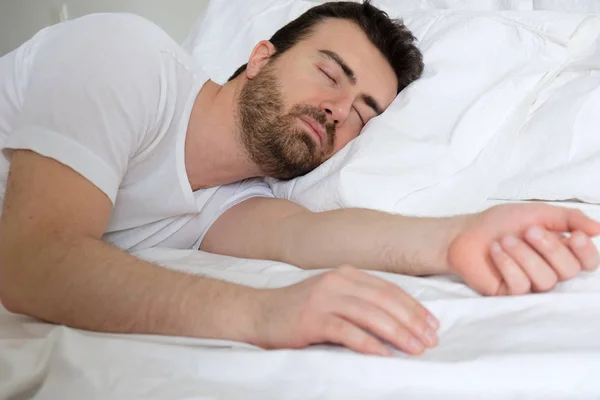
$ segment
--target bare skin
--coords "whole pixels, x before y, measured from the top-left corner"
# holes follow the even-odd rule
[[[14,151],[0,226],[0,298],[7,309],[54,323],[103,332],[144,333],[238,340],[269,348],[301,348],[314,343],[335,342],[365,354],[390,354],[378,337],[413,355],[437,344],[437,319],[399,288],[360,270],[371,269],[421,276],[442,273],[455,273],[486,296],[548,291],[559,281],[575,277],[579,271],[596,269],[600,259],[589,237],[600,234],[600,225],[575,211],[543,205],[517,205],[497,207],[482,213],[442,219],[405,217],[356,208],[315,214],[289,201],[278,199],[251,199],[229,210],[211,227],[201,247],[205,251],[241,257],[278,260],[305,268],[332,268],[327,272],[287,288],[260,290],[158,268],[101,241],[112,207],[111,201],[85,178],[60,163],[28,151]],[[275,68],[287,104],[305,103],[322,110],[337,127],[334,153],[360,134],[363,124],[376,115],[375,110],[363,101],[366,93],[384,109],[394,100],[396,81],[392,69],[359,29],[344,21],[330,21],[278,59]],[[267,65],[274,50],[269,42],[260,42],[253,51],[245,73],[222,87],[208,81],[196,101],[186,139],[186,167],[191,187],[197,189],[262,175],[261,168],[248,158],[236,134],[235,115],[236,100],[241,88]],[[322,50],[334,51],[352,68],[357,82],[353,84],[334,60],[323,55]],[[560,239],[561,233],[572,233],[571,240]],[[202,148],[212,149],[198,158]]]

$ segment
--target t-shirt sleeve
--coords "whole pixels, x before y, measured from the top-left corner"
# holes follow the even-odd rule
[[[197,249],[207,232],[215,221],[228,210],[246,200],[256,197],[275,197],[269,185],[262,179],[256,178],[252,179],[248,179],[228,185],[220,186],[200,211],[199,228],[201,234],[196,247]]]
[[[29,63],[27,85],[24,93],[21,113],[5,144],[4,149],[27,149],[56,160],[78,172],[105,193],[114,204],[120,183],[126,171],[128,162],[140,149],[141,144],[147,142],[158,117],[161,66],[160,53],[152,39],[156,28],[149,22],[133,15],[121,14],[105,14],[85,17],[49,28],[36,40]]]

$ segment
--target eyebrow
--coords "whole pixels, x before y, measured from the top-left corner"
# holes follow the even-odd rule
[[[342,58],[336,53],[332,51],[328,50],[319,50],[319,53],[323,55],[337,63],[344,73],[349,80],[352,85],[356,85],[357,81],[356,76],[354,72]],[[371,108],[375,111],[377,115],[381,115],[383,111],[382,107],[378,103],[372,96],[365,94],[361,96],[367,106]]]

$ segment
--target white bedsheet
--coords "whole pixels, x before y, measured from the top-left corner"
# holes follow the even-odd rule
[[[264,351],[245,344],[221,341],[138,335],[115,335],[91,333],[47,324],[0,310],[0,398],[73,399],[361,399],[369,398],[386,399],[600,399],[600,273],[586,274],[558,286],[552,293],[509,298],[487,298],[479,296],[454,278],[442,277],[425,279],[379,273],[382,277],[398,284],[430,308],[441,321],[440,346],[421,357],[412,358],[399,353],[392,359],[363,356],[339,347],[317,346],[302,350]],[[257,287],[278,287],[290,284],[323,271],[303,271],[287,265],[272,262],[240,260],[189,251],[155,249],[139,255],[173,268],[216,277]],[[582,205],[587,213],[600,219],[600,207]],[[566,204],[577,208],[581,204]]]

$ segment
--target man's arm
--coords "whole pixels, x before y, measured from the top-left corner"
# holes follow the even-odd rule
[[[435,331],[439,325],[433,316],[413,299],[396,286],[348,266],[306,280],[284,288],[262,290],[168,270],[141,260],[102,242],[101,238],[111,211],[111,203],[103,193],[79,174],[58,162],[29,151],[14,151],[12,159],[0,228],[0,299],[9,311],[25,314],[50,322],[88,330],[117,333],[141,333],[226,339],[245,342],[267,348],[301,348],[314,343],[337,343],[367,354],[391,355],[379,338],[409,353],[418,354],[437,344]]]
[[[285,200],[254,198],[235,206],[218,219],[208,232],[201,246],[201,250],[249,258],[261,258],[282,261],[304,268],[329,268],[346,262],[362,269],[375,269],[411,275],[425,275],[457,272],[471,287],[486,295],[519,294],[548,291],[561,281],[572,278],[583,270],[595,270],[600,263],[600,255],[589,238],[600,234],[600,224],[576,210],[542,204],[508,205],[494,207],[481,213],[444,218],[414,218],[361,209],[350,209],[313,213]],[[569,239],[562,237],[565,232],[571,235]]]
[[[202,243],[201,250],[216,253],[248,258],[267,259],[285,262],[307,269],[331,268],[337,265],[348,263],[362,269],[381,270],[413,275],[426,275],[448,273],[447,252],[450,243],[462,228],[464,218],[413,218],[364,209],[344,209],[315,213],[287,200],[266,198],[252,198],[233,207],[221,216],[209,230]]]
[[[105,243],[100,240],[112,208],[110,201],[104,194],[84,178],[69,168],[51,159],[26,151],[17,151],[13,154],[0,230],[0,297],[9,310],[29,315],[51,322],[91,330],[120,333],[136,332],[222,338],[249,341],[249,329],[254,323],[250,318],[254,304],[248,300],[257,290],[167,270],[143,261]]]

